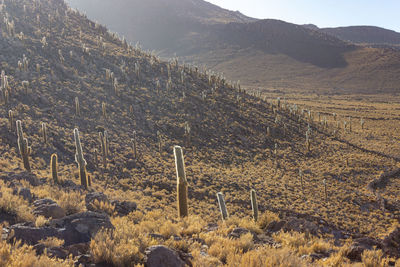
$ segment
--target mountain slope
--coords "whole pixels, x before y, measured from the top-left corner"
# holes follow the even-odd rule
[[[199,0],[170,1],[167,6],[164,0],[141,1],[137,0],[126,2],[120,0],[112,2],[87,0],[79,1],[69,0],[73,5],[86,12],[90,18],[97,20],[123,35],[131,42],[140,41],[145,49],[156,49],[161,56],[168,58],[177,56],[185,61],[207,66],[218,72],[223,72],[229,80],[240,80],[245,86],[294,91],[300,90],[307,91],[337,93],[391,93],[398,92],[400,87],[399,52],[383,48],[370,49],[348,43],[346,36],[353,35],[352,30],[345,36],[328,29],[315,31],[315,27],[310,28],[275,20],[253,20]],[[368,36],[368,32],[360,33],[353,39],[361,41]],[[371,37],[375,42],[382,35],[378,33]],[[388,37],[387,41],[395,42],[396,35]],[[379,60],[375,60],[379,54]]]
[[[350,26],[348,27],[326,28],[319,29],[321,31],[336,37],[342,40],[345,40],[354,43],[376,45],[400,45],[400,33],[382,28],[371,26]]]

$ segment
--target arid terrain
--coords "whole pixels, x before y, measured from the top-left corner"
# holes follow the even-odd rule
[[[229,82],[222,75],[173,59],[165,62],[154,54],[133,46],[59,0],[5,0],[0,9],[1,92],[0,117],[0,219],[2,230],[0,266],[230,266],[392,266],[400,264],[399,134],[400,98],[396,95],[320,95],[295,91],[253,91]],[[183,216],[176,191],[182,192],[180,166],[174,156],[174,146],[182,146],[187,185],[188,216]],[[224,205],[216,200],[219,192],[223,194],[227,215],[221,217]]]
[[[123,35],[128,41],[134,43],[139,42],[144,49],[154,50],[163,58],[179,57],[180,61],[205,66],[214,71],[224,73],[227,80],[240,81],[243,86],[258,87],[279,90],[295,90],[311,93],[357,93],[366,94],[387,93],[391,94],[399,92],[400,60],[400,33],[377,27],[360,26],[336,28],[318,28],[314,25],[299,25],[272,19],[255,19],[247,17],[240,13],[226,10],[202,0],[153,0],[149,1],[133,0],[129,1],[121,0],[108,1],[104,0],[67,0],[72,6],[80,9],[92,19]]]

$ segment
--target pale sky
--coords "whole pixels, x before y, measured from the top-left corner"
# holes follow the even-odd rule
[[[298,24],[306,24],[310,23],[315,24],[320,27],[332,27],[362,25],[369,25],[382,27],[400,32],[400,0],[205,0],[227,9],[238,11],[248,16],[263,19],[267,18],[278,19]]]

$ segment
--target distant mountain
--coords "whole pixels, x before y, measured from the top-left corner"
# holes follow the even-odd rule
[[[69,0],[72,6],[86,12],[89,18],[96,20],[124,36],[131,42],[139,41],[145,49],[157,50],[162,57],[172,57],[177,56],[186,62],[193,62],[197,64],[204,64],[217,71],[224,72],[228,79],[241,80],[243,85],[271,88],[317,91],[352,92],[397,92],[400,88],[400,52],[384,48],[369,48],[354,44],[361,43],[363,34],[354,29],[354,39],[347,38],[341,33],[350,30],[345,28],[341,31],[332,29],[320,29],[315,25],[298,25],[276,20],[260,20],[247,17],[240,13],[226,10],[202,0],[151,0],[147,1],[135,0]],[[396,32],[386,39],[379,38],[378,29],[370,40],[377,41],[381,39],[396,42]]]
[[[385,45],[389,46],[391,45],[396,46],[400,46],[400,33],[395,31],[373,26],[350,26],[346,27],[326,28],[320,28],[313,24],[306,24],[302,26],[308,29],[319,31],[336,37],[344,41],[350,42],[356,44],[379,45]]]

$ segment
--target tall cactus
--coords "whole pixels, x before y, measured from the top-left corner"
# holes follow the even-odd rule
[[[99,138],[101,147],[101,151],[103,160],[103,166],[105,170],[107,167],[107,140],[103,133],[101,132],[99,132]]]
[[[79,132],[77,128],[75,128],[74,131],[74,136],[76,149],[75,160],[77,163],[79,167],[79,175],[82,187],[83,185],[87,190],[88,186],[88,182],[87,177],[86,166],[87,164],[85,159],[84,158],[81,144],[79,134]]]
[[[21,157],[23,161],[24,168],[29,172],[31,171],[29,159],[29,156],[31,152],[31,147],[28,146],[28,142],[27,138],[24,138],[22,127],[22,124],[20,120],[19,120],[17,121],[16,122],[17,131],[18,141],[18,146]]]
[[[138,158],[136,157],[138,157],[137,152],[137,135],[135,130],[133,133],[133,138],[131,140],[133,146],[134,156],[135,160],[137,161]]]
[[[256,192],[253,188],[250,192],[251,202],[253,217],[254,221],[258,222],[258,205],[256,196]]]
[[[58,159],[57,154],[52,154],[51,157],[51,163],[50,161],[51,168],[52,178],[55,184],[59,184],[57,168],[57,163]]]
[[[105,120],[106,118],[106,114],[107,116],[106,109],[106,103],[104,102],[102,102],[102,115],[104,118]]]
[[[79,98],[77,97],[75,97],[75,114],[77,117],[80,116],[80,109]]]
[[[180,218],[188,216],[188,187],[185,170],[184,160],[182,148],[179,146],[175,146],[174,149],[175,164],[176,168],[177,180],[177,196],[178,214]]]
[[[218,192],[217,195],[218,202],[222,218],[222,220],[226,220],[229,216],[225,203],[225,201],[222,193],[220,192]]]
[[[10,131],[13,131],[14,129],[14,124],[15,126],[14,119],[14,115],[12,110],[9,110],[8,114],[9,116],[9,121]]]
[[[157,131],[158,147],[159,152],[161,155],[162,151],[162,137],[160,131]]]
[[[41,125],[42,127],[42,135],[44,144],[47,144],[47,128],[46,123],[43,122]]]

